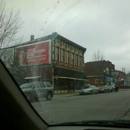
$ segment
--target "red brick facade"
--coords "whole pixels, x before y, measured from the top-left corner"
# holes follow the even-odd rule
[[[113,65],[110,61],[106,61],[104,60],[102,61],[97,61],[89,62],[85,63],[85,72],[87,77],[89,81],[87,83],[93,84],[97,86],[100,85],[104,85],[108,84],[106,85],[111,85],[113,80],[113,78],[111,74],[112,71],[116,69],[115,68],[114,63]]]

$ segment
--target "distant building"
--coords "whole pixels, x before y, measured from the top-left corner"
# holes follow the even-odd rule
[[[125,72],[123,72],[119,70],[114,70],[112,73],[113,76],[117,79],[117,83],[116,83],[119,87],[120,88],[125,88],[130,87],[130,77],[128,73],[126,76]]]
[[[128,73],[127,75],[126,73],[126,79],[125,84],[129,89],[130,87],[130,73]]]
[[[97,86],[108,85],[108,86],[111,85],[115,85],[116,79],[117,78],[114,78],[111,74],[114,69],[115,71],[115,65],[110,62],[110,61],[103,60],[101,61],[94,61],[85,63],[85,69],[86,75],[88,79],[87,83],[89,83]]]
[[[41,76],[40,80],[45,81],[51,82],[54,87],[55,91],[55,93],[61,93],[74,92],[80,89],[86,81],[85,69],[84,58],[84,53],[86,52],[86,48],[83,47],[58,34],[56,33],[52,33],[52,34],[47,36],[36,39],[34,39],[34,35],[33,37],[32,35],[30,41],[24,43],[16,46],[11,47],[12,51],[8,54],[12,53],[13,58],[11,59],[15,61],[14,63],[18,65],[24,74],[24,77],[37,76]]]

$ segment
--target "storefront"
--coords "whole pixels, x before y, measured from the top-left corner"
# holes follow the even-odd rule
[[[78,91],[84,84],[87,79],[86,80],[86,76],[84,72],[72,70],[58,67],[56,67],[54,71],[55,72],[54,75],[55,73],[54,81],[55,91],[63,93],[74,92]]]
[[[118,81],[114,78],[110,77],[105,77],[105,81],[107,86],[114,85],[116,85],[114,84]]]
[[[35,65],[31,66],[23,67],[20,69],[22,70],[24,74],[24,78],[27,77],[31,77],[40,76],[40,78],[41,76],[40,81],[44,81],[52,83],[52,66],[50,65]]]

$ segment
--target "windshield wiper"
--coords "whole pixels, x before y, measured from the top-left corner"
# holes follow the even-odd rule
[[[59,124],[62,125],[100,125],[98,124],[105,125],[114,125],[116,124],[112,122],[114,121],[106,121],[102,120],[104,121],[99,120],[101,121],[97,121],[91,120],[93,121],[89,121],[75,122],[64,122]]]
[[[69,126],[78,125],[81,126],[79,125],[84,126],[113,126],[117,127],[115,126],[120,127],[130,127],[130,120],[92,120],[90,121],[73,122],[64,122],[57,125],[68,125]]]

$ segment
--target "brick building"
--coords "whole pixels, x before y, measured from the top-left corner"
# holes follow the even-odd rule
[[[50,35],[36,39],[34,39],[34,36],[31,36],[31,40],[20,45],[14,46],[10,48],[6,49],[5,53],[8,60],[11,59],[13,63],[17,64],[24,74],[24,77],[41,76],[40,80],[45,81],[51,82],[54,87],[55,91],[55,93],[60,93],[75,92],[75,91],[80,89],[80,88],[84,83],[87,79],[85,74],[84,53],[86,52],[86,48],[83,47],[58,34],[55,32]],[[10,53],[7,52],[11,49]]]
[[[119,87],[120,88],[126,88],[130,86],[130,80],[129,75],[126,75],[125,72],[123,72],[119,70],[116,70],[112,72],[112,75],[117,79],[117,83],[116,83]]]
[[[85,63],[85,69],[86,75],[88,79],[87,83],[89,83],[97,86],[108,85],[114,85],[116,81],[116,80],[111,74],[112,71],[115,70],[115,65],[110,62],[110,61],[103,60],[101,61],[97,61],[89,62]]]
[[[126,79],[125,84],[129,89],[130,87],[130,73],[128,73],[127,75],[126,73]]]

